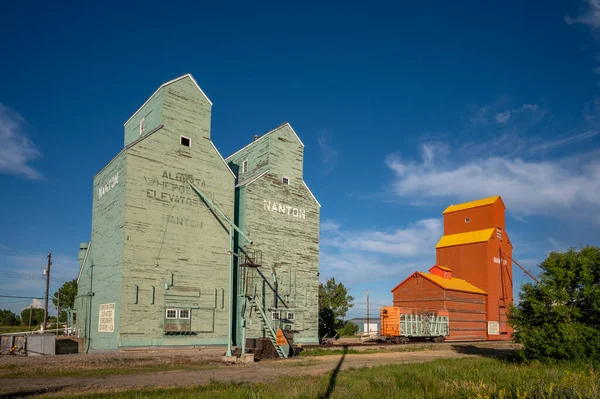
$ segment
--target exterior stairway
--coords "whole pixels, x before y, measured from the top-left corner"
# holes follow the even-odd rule
[[[256,311],[261,323],[261,325],[275,348],[280,358],[288,358],[290,351],[290,345],[288,344],[280,346],[276,345],[276,333],[275,331],[269,322],[265,312],[261,304],[261,298],[257,296],[249,298],[251,305]]]

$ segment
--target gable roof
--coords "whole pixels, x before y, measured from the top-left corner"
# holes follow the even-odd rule
[[[428,273],[417,271],[408,276],[408,277],[392,289],[391,292],[393,292],[414,276],[420,276],[426,279],[442,288],[447,290],[481,294],[487,295],[486,292],[462,279],[456,278],[447,279]]]
[[[437,245],[435,249],[459,245],[475,243],[482,242],[487,242],[492,236],[496,229],[494,227],[489,229],[479,230],[470,232],[447,235],[442,236]]]
[[[495,196],[473,201],[455,205],[451,205],[444,210],[443,214],[474,208],[494,204],[496,201],[501,200],[503,207],[504,205],[500,196]]]
[[[190,78],[197,88],[209,103],[212,107],[213,104],[200,87],[196,81],[190,73],[184,75],[162,84],[142,105],[138,110],[131,115],[131,117],[123,124],[125,125],[149,102],[161,89],[169,85],[178,81],[186,78]]]
[[[429,273],[416,272],[423,277],[429,280],[435,284],[447,290],[467,292],[481,294],[486,294],[486,292],[475,286],[463,279],[455,278],[448,279]]]
[[[274,129],[262,135],[262,136],[255,140],[251,142],[237,151],[230,155],[226,158],[224,159],[228,160],[234,156],[238,153],[252,145],[258,142],[264,138],[286,126],[288,127],[295,136],[298,141],[303,148],[305,146],[297,134],[291,126],[289,122],[285,122]]]

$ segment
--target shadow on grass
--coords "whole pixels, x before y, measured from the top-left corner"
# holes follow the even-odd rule
[[[66,387],[64,386],[61,387],[45,388],[32,389],[28,390],[17,391],[12,393],[8,393],[0,394],[0,397],[4,399],[14,399],[40,395],[44,394],[55,393],[60,391]]]
[[[472,345],[465,344],[461,345],[457,344],[452,345],[452,349],[458,353],[462,354],[475,355],[486,357],[501,359],[511,362],[518,363],[520,362],[517,356],[515,349],[509,348],[492,348],[480,347]]]
[[[331,374],[327,390],[323,395],[319,396],[319,399],[326,399],[330,398],[332,393],[335,388],[337,376],[339,372],[344,361],[346,355],[348,351],[348,345],[344,345],[344,350],[342,356],[340,360]]]

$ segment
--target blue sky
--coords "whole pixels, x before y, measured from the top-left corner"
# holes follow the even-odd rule
[[[600,8],[590,0],[529,2],[518,1],[453,3],[449,2],[400,2],[333,5],[306,2],[182,4],[147,3],[137,6],[120,3],[73,4],[5,5],[0,18],[0,186],[2,193],[0,241],[0,294],[42,296],[45,284],[41,276],[48,250],[54,252],[52,291],[77,274],[77,244],[90,238],[92,178],[123,146],[123,124],[161,83],[190,72],[213,103],[212,139],[225,157],[261,134],[288,120],[305,144],[305,179],[322,205],[321,277],[334,276],[350,287],[357,303],[350,316],[364,315],[364,290],[370,290],[373,308],[391,303],[390,289],[414,270],[427,270],[435,261],[435,245],[442,233],[441,213],[448,204],[501,194],[508,209],[507,230],[514,245],[514,258],[536,273],[548,251],[599,243],[600,221]],[[0,297],[0,308],[19,310],[31,302]],[[526,277],[515,267],[515,295]]]

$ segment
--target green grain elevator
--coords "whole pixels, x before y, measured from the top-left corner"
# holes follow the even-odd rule
[[[187,74],[160,86],[124,125],[124,148],[94,178],[91,240],[79,246],[80,269],[75,307],[75,331],[84,340],[86,352],[101,352],[144,347],[187,347],[243,345],[245,338],[270,338],[277,329],[293,331],[295,343],[316,343],[318,331],[318,293],[319,205],[302,178],[303,144],[288,123],[257,139],[224,161],[211,140],[211,103],[191,75]]]
[[[242,231],[252,240],[252,244],[246,245],[238,258],[237,276],[238,296],[236,312],[236,342],[244,341],[244,326],[246,338],[257,338],[268,336],[270,328],[293,333],[294,344],[318,343],[319,227],[320,205],[303,179],[303,165],[304,145],[288,122],[260,137],[256,136],[252,142],[226,159],[229,165],[236,175],[236,222]]]

